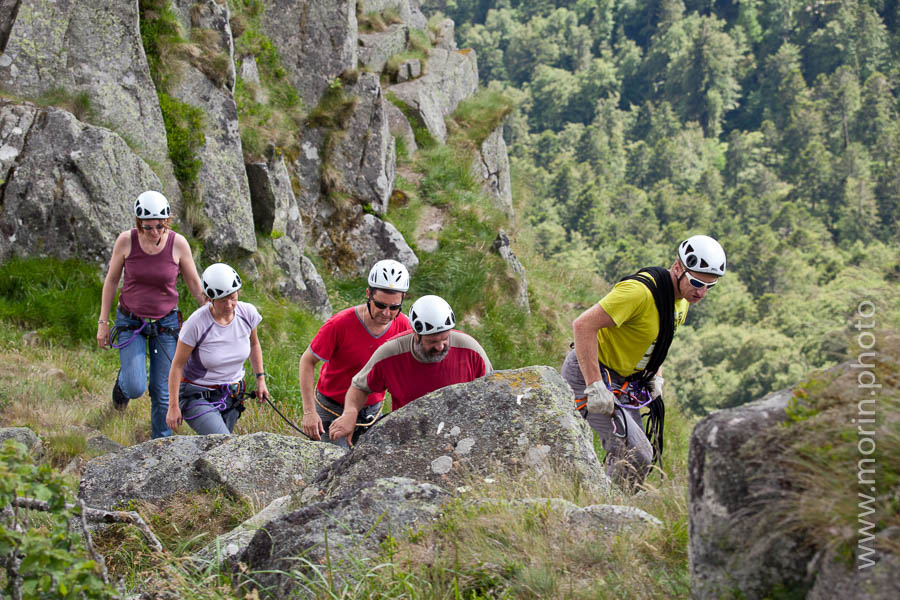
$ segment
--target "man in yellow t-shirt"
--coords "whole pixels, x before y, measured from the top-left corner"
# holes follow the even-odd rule
[[[658,341],[664,339],[660,334],[660,316],[653,293],[648,285],[632,278],[628,278],[616,284],[607,295],[573,321],[574,347],[565,360],[560,371],[575,393],[576,405],[594,430],[598,433],[607,452],[607,472],[613,481],[627,489],[632,489],[643,482],[653,460],[653,448],[642,427],[640,409],[618,400],[611,390],[619,390],[633,381],[632,389],[646,388],[646,397],[661,400],[662,385],[661,366],[647,372]],[[725,272],[725,252],[715,239],[696,234],[678,246],[678,257],[661,281],[671,281],[671,295],[665,290],[664,297],[672,299],[673,332],[684,322],[689,305],[699,302]],[[654,279],[645,276],[652,286]]]

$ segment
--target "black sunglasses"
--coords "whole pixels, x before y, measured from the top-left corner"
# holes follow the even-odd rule
[[[388,304],[372,299],[370,299],[373,304],[380,310],[389,309],[392,311],[396,311],[402,309],[402,302],[397,304]]]
[[[143,225],[141,226],[144,231],[149,232],[155,229],[159,231],[166,229],[166,225],[162,224],[158,224],[154,226],[148,225]]]

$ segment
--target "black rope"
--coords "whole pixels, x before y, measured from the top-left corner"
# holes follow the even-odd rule
[[[264,399],[270,407],[292,428],[310,440],[315,441],[282,413],[271,401],[268,396]],[[249,392],[248,396],[252,399],[256,399],[257,395],[256,390]]]

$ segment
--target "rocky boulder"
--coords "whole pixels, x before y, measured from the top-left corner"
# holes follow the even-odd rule
[[[378,76],[373,73],[362,73],[349,93],[358,99],[346,130],[339,133],[337,143],[329,150],[327,167],[341,174],[341,181],[332,192],[349,196],[362,205],[368,205],[378,216],[386,213],[395,178],[395,145],[388,128],[388,121],[385,111],[385,102]]]
[[[392,224],[384,221],[373,215],[358,210],[356,216],[342,221],[332,219],[326,222],[315,244],[320,253],[329,261],[335,273],[347,277],[365,277],[374,262],[373,256],[393,259],[403,263],[412,274],[418,268],[419,260],[402,235]]]
[[[267,504],[306,485],[319,470],[345,454],[345,450],[332,444],[312,442],[303,438],[260,432],[254,434],[230,436],[222,443],[205,451],[196,461],[197,470],[212,482],[222,487],[233,497],[259,504]]]
[[[276,263],[283,273],[276,283],[280,293],[305,307],[321,319],[327,318],[333,312],[323,280],[312,263],[303,253],[306,243],[307,228],[304,223],[298,203],[294,195],[290,178],[283,156],[273,155],[264,163],[254,163],[246,165],[256,230],[271,237]]]
[[[448,493],[437,486],[400,477],[392,477],[363,482],[328,500],[316,503],[271,521],[257,532],[238,562],[244,563],[253,575],[250,585],[265,589],[276,598],[292,597],[299,590],[300,582],[288,574],[292,571],[324,566],[331,571],[338,586],[371,569],[371,560],[380,554],[382,544],[388,537],[401,538],[409,532],[430,524],[439,514],[441,504],[449,498]]]
[[[405,51],[407,47],[409,36],[408,26],[404,24],[393,24],[385,32],[359,33],[359,39],[358,58],[360,66],[375,73],[381,73],[390,57]]]
[[[791,390],[784,390],[738,408],[719,411],[703,419],[693,430],[690,441],[689,460],[690,539],[689,552],[693,597],[698,598],[718,598],[736,595],[748,599],[768,597],[774,590],[804,586],[808,576],[807,567],[813,557],[813,550],[801,540],[782,530],[759,531],[758,521],[746,504],[757,485],[765,485],[754,468],[738,459],[742,447],[756,438],[765,430],[776,427],[787,419],[785,411],[791,398]]]
[[[204,571],[211,567],[218,568],[225,566],[230,569],[238,568],[237,561],[246,551],[257,531],[266,524],[290,512],[290,496],[287,495],[274,500],[261,511],[228,533],[221,535],[191,557],[190,562],[197,570]]]
[[[356,0],[267,0],[262,19],[262,26],[265,33],[274,43],[291,80],[307,107],[316,107],[330,82],[344,72],[357,67],[357,33]]]
[[[418,150],[414,132],[408,120],[401,110],[390,102],[385,102],[384,106],[390,134],[399,140],[403,140],[408,156],[412,157]]]
[[[0,98],[0,179],[5,180],[0,208],[0,262],[11,256],[51,256],[63,259],[72,258],[101,263],[107,262],[117,234],[133,226],[132,205],[138,194],[149,189],[161,189],[161,184],[151,167],[135,154],[119,136],[109,130],[81,123],[71,113],[55,108],[43,109],[28,103],[14,103]]]
[[[900,597],[900,579],[897,575],[900,568],[900,556],[888,550],[892,547],[896,548],[897,541],[900,540],[900,528],[895,526],[887,528],[875,535],[871,543],[873,550],[877,548],[869,558],[873,563],[861,563],[853,568],[847,564],[846,557],[841,557],[838,551],[828,551],[820,563],[814,586],[806,596],[807,600],[830,600],[836,598],[843,600],[893,600]]]
[[[213,488],[221,488],[234,497],[249,501],[269,502],[290,492],[308,480],[324,465],[343,454],[343,450],[335,446],[292,437],[262,432],[243,436],[214,435],[202,436],[175,436],[148,441],[90,460],[85,467],[78,495],[89,506],[107,509],[130,500],[164,502],[178,493],[198,492]]]
[[[489,135],[480,146],[479,151],[473,163],[473,172],[482,182],[482,187],[489,196],[495,200],[495,205],[510,218],[514,216],[510,175],[510,167],[506,143],[502,136],[502,125]]]
[[[510,241],[505,232],[501,230],[491,247],[492,251],[500,255],[508,265],[508,271],[515,285],[517,291],[516,298],[517,303],[525,312],[530,312],[530,304],[528,298],[528,289],[525,269],[512,250]]]
[[[455,39],[455,22],[451,19],[444,19],[435,27],[434,38],[434,47],[452,51],[458,50]]]
[[[48,0],[1,0],[0,12],[0,89],[18,97],[37,98],[50,92],[73,99],[84,93],[89,101],[89,110],[96,122],[106,124],[134,145],[133,151],[159,170],[163,186],[155,188],[163,191],[177,208],[180,204],[180,193],[169,158],[164,123],[142,44],[138,24],[138,3],[115,0],[98,0],[91,3]]]
[[[454,489],[496,474],[518,475],[524,472],[568,472],[587,488],[601,492],[608,490],[609,484],[593,448],[591,430],[575,410],[571,390],[556,370],[549,367],[530,367],[523,369],[497,372],[468,383],[445,387],[420,398],[385,417],[369,430],[347,455],[319,473],[314,482],[303,491],[300,501],[304,503],[323,497],[329,499],[373,478],[392,476],[409,477]]]
[[[201,51],[205,54],[186,66],[171,90],[172,96],[185,103],[203,110],[205,114],[203,129],[205,143],[196,156],[202,162],[194,192],[210,225],[204,235],[204,250],[210,258],[250,254],[257,250],[248,182],[244,163],[233,89],[235,78],[232,37],[227,3],[210,0],[174,0],[172,4],[184,29],[202,37],[206,41]]]
[[[43,446],[40,437],[28,427],[8,427],[6,428],[0,428],[0,448],[9,440],[17,442],[25,446],[35,459],[40,459],[43,455]]]
[[[447,130],[444,118],[452,113],[461,101],[474,94],[478,85],[477,61],[474,51],[468,50],[453,51],[435,47],[429,55],[427,72],[418,79],[391,86],[390,90],[401,100],[418,114],[431,134],[442,143],[446,141]]]

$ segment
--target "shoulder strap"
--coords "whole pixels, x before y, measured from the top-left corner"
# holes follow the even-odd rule
[[[674,289],[668,269],[661,267],[648,267],[640,270],[636,274],[624,277],[620,281],[632,280],[639,281],[647,287],[653,296],[659,316],[659,331],[653,351],[646,367],[631,379],[638,378],[646,382],[650,381],[663,363],[666,357],[674,336]]]

